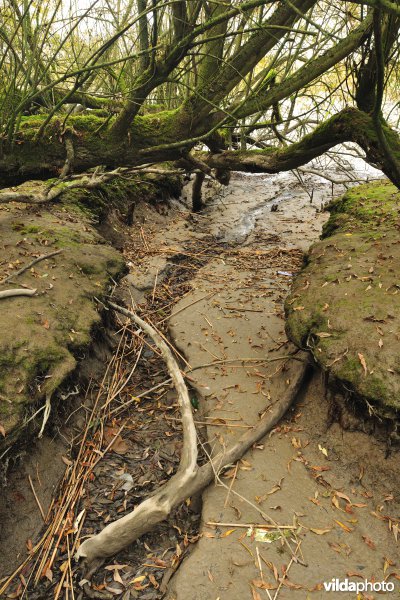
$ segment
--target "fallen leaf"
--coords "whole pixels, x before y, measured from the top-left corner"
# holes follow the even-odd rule
[[[133,584],[135,584],[140,583],[146,579],[146,575],[142,575],[135,578],[128,583]]]
[[[384,557],[384,565],[383,570],[385,575],[386,573],[386,572],[389,567],[390,566],[394,566],[395,564],[390,558],[386,557]]]
[[[342,499],[346,500],[349,504],[352,504],[350,498],[348,496],[341,492],[337,491],[335,491],[335,495]]]
[[[110,450],[116,453],[121,455],[125,454],[129,451],[129,447],[127,443],[123,440],[120,434],[118,434],[118,429],[114,427],[104,427],[104,446],[111,444]]]
[[[0,422],[0,434],[4,437],[6,437],[6,432],[4,427]]]
[[[374,543],[368,536],[364,535],[362,538],[366,545],[372,549],[373,550],[377,549]]]
[[[311,466],[311,469],[318,472],[329,471],[330,469],[330,467],[324,466]]]
[[[267,590],[272,590],[276,589],[276,585],[272,584],[269,583],[262,580],[253,579],[251,583],[257,588]]]
[[[325,529],[309,528],[310,531],[318,535],[323,535],[331,531],[331,528]]]
[[[363,354],[359,353],[358,352],[358,357],[361,364],[364,370],[364,374],[366,377],[368,372],[366,362],[364,357]]]
[[[398,524],[394,524],[392,529],[393,531],[394,536],[397,543],[398,539],[399,526]]]
[[[327,338],[332,336],[332,334],[327,332],[319,332],[315,334],[317,336],[321,338]]]
[[[223,533],[223,534],[219,537],[224,538],[232,534],[235,530],[236,529],[231,529]]]
[[[149,574],[148,576],[150,581],[155,589],[157,589],[159,588],[159,584],[155,578],[153,574]]]
[[[345,531],[349,533],[353,531],[354,530],[343,523],[337,520],[334,521]]]
[[[296,584],[292,582],[287,579],[284,579],[280,581],[283,583],[281,584],[290,589],[303,589],[303,586],[299,584]]]
[[[69,562],[67,561],[65,561],[60,565],[59,569],[62,573],[66,571],[67,570],[69,566]]]
[[[328,453],[326,449],[327,448],[322,447],[319,443],[318,447],[319,449],[325,457],[328,457]]]
[[[252,587],[252,592],[253,600],[262,600],[260,594],[253,588]]]

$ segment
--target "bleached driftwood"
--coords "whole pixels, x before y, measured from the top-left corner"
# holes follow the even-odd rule
[[[197,439],[189,394],[179,367],[168,346],[157,331],[134,313],[110,302],[109,306],[132,320],[148,335],[152,338],[166,363],[177,392],[182,417],[183,437],[183,445],[180,465],[175,475],[153,496],[145,500],[131,513],[112,523],[97,535],[84,541],[78,550],[76,558],[86,558],[89,563],[95,559],[113,555],[148,531],[156,524],[166,518],[174,507],[181,502],[181,498],[187,498],[186,489],[190,486],[196,475],[198,469],[197,462]]]
[[[84,541],[76,554],[77,559],[85,559],[89,565],[100,559],[112,556],[152,529],[156,525],[167,518],[172,510],[188,498],[197,494],[213,481],[215,473],[220,472],[222,468],[239,460],[250,447],[272,429],[284,415],[295,399],[304,379],[307,369],[307,358],[298,362],[298,368],[283,396],[260,421],[254,428],[249,430],[243,435],[229,448],[219,453],[207,464],[199,468],[197,464],[197,453],[196,434],[188,392],[179,368],[170,350],[157,332],[135,314],[112,303],[108,303],[110,307],[130,318],[147,334],[151,336],[165,359],[178,393],[182,414],[183,434],[184,440],[180,465],[176,474],[152,496],[141,503],[131,513],[108,525],[98,534]]]
[[[12,289],[1,291],[0,292],[0,299],[1,299],[18,296],[34,296],[37,290],[35,289],[29,289],[21,288],[19,289]]]

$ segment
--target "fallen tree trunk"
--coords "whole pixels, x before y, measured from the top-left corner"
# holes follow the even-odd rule
[[[224,467],[239,460],[250,447],[272,429],[280,420],[294,401],[304,380],[307,370],[307,359],[305,354],[303,360],[299,362],[299,368],[295,376],[288,386],[284,395],[259,422],[257,426],[249,430],[243,435],[229,448],[217,454],[211,462],[199,468],[193,462],[194,457],[193,446],[190,461],[187,454],[189,440],[188,435],[189,421],[193,422],[189,401],[190,416],[186,413],[187,407],[184,389],[179,385],[184,435],[184,445],[181,462],[177,473],[155,494],[141,503],[134,511],[107,526],[98,534],[82,543],[76,555],[76,559],[85,559],[90,566],[94,561],[114,555],[167,518],[172,510],[187,499],[203,490]],[[160,349],[158,333],[133,313],[110,302],[110,307],[130,318],[152,337]],[[163,353],[164,358],[168,360],[168,367],[173,378],[177,382],[177,366],[167,346],[168,351]],[[193,437],[190,433],[190,444],[193,444]]]
[[[381,124],[392,159],[388,159],[387,153],[380,140],[371,115],[355,108],[345,108],[319,126],[300,141],[282,148],[268,147],[262,150],[236,151],[227,150],[217,153],[197,153],[192,160],[196,163],[200,161],[207,168],[263,173],[275,173],[300,167],[337,145],[346,142],[354,142],[363,149],[370,164],[381,169],[394,184],[400,188],[399,169],[394,168],[393,161],[400,163],[400,135],[382,119]],[[180,127],[174,111],[166,111],[155,115],[137,116],[131,127],[127,138],[116,139],[106,128],[104,119],[89,115],[71,117],[69,135],[73,145],[73,161],[72,168],[76,173],[101,165],[109,169],[137,166],[150,162],[174,161],[184,158],[187,164],[189,151],[193,149],[197,142],[206,137],[203,130],[194,133],[197,137],[184,138],[188,134],[184,127]],[[13,177],[50,176],[59,175],[65,164],[67,153],[59,120],[53,119],[46,129],[45,137],[38,143],[33,142],[41,121],[28,120],[18,134],[18,145],[0,161],[0,180],[6,181]],[[12,189],[7,194],[12,198]]]

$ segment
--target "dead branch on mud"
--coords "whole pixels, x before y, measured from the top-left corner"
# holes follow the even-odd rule
[[[44,204],[55,200],[65,192],[75,189],[83,189],[90,190],[98,188],[107,182],[118,177],[127,178],[134,175],[147,174],[155,174],[159,175],[172,174],[182,175],[183,171],[180,169],[171,170],[152,168],[145,164],[143,167],[139,166],[135,168],[117,168],[111,171],[102,172],[97,169],[90,173],[71,176],[67,179],[60,177],[57,181],[47,182],[33,181],[24,183],[19,186],[7,188],[0,190],[0,204],[4,204],[13,202],[29,204]]]
[[[48,259],[52,257],[61,253],[63,251],[60,249],[45,255],[41,255],[37,257],[19,270],[0,280],[0,284],[3,284],[17,277],[32,267],[39,262],[43,260]]]
[[[114,555],[167,518],[172,510],[188,498],[200,492],[214,479],[215,473],[240,459],[246,451],[276,425],[294,401],[304,379],[307,369],[307,362],[305,358],[283,396],[260,421],[258,425],[245,433],[231,447],[220,452],[207,464],[199,468],[197,464],[197,443],[190,401],[181,372],[169,348],[155,330],[135,314],[109,301],[110,307],[133,320],[147,334],[151,336],[163,355],[178,392],[182,416],[184,442],[180,466],[176,474],[152,496],[141,503],[130,513],[108,525],[98,534],[84,541],[76,554],[76,559],[83,558],[89,565],[100,559]]]
[[[113,555],[148,531],[156,524],[166,518],[174,507],[187,497],[186,491],[196,476],[197,468],[197,436],[192,413],[191,404],[188,392],[183,376],[171,351],[158,332],[134,313],[123,308],[113,303],[109,302],[110,307],[132,320],[148,335],[152,338],[165,361],[178,394],[178,400],[182,414],[183,444],[181,460],[178,470],[168,483],[160,489],[158,493],[142,502],[134,511],[107,526],[104,530],[97,535],[84,541],[78,550],[76,557],[86,559],[90,564],[95,559]]]
[[[0,292],[0,299],[3,299],[11,297],[22,296],[33,296],[37,293],[37,289],[27,289],[21,288],[19,289],[12,289],[1,291]]]

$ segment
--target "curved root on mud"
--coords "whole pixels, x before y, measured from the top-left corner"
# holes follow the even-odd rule
[[[156,494],[145,500],[130,513],[108,525],[98,534],[84,541],[77,552],[76,559],[84,559],[90,565],[95,560],[112,556],[152,529],[160,522],[166,519],[174,508],[190,497],[195,495],[204,489],[224,467],[239,460],[250,447],[259,440],[277,424],[295,400],[308,370],[307,356],[304,352],[304,360],[298,363],[298,369],[282,397],[260,421],[254,428],[247,431],[231,447],[216,454],[209,463],[199,468],[197,464],[197,441],[190,400],[184,380],[178,365],[170,350],[158,332],[132,312],[110,302],[110,307],[131,319],[148,335],[152,337],[162,354],[177,390],[182,414],[183,436],[183,449],[180,465],[177,472]]]
[[[78,550],[76,557],[86,559],[89,564],[95,559],[111,556],[134,541],[149,530],[156,524],[166,518],[174,507],[187,497],[186,490],[195,477],[198,469],[197,464],[197,436],[193,418],[191,404],[187,388],[182,374],[177,363],[168,346],[157,331],[134,313],[110,302],[109,306],[133,321],[148,335],[152,338],[166,363],[169,372],[176,389],[182,417],[183,437],[183,446],[180,464],[176,473],[165,486],[160,489],[158,493],[142,502],[134,511],[107,526],[97,535],[84,541]]]

